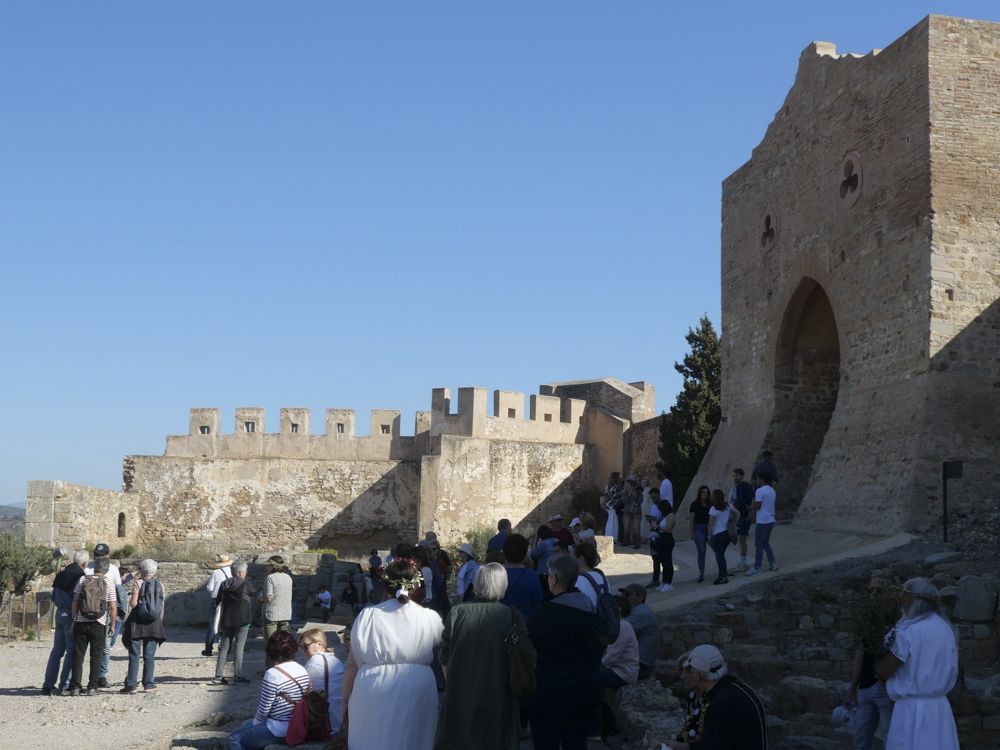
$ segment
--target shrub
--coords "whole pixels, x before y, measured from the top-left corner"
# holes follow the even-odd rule
[[[137,549],[131,544],[126,544],[122,547],[111,551],[110,557],[116,559],[121,559],[134,558]]]
[[[484,525],[473,528],[465,533],[465,538],[472,546],[475,552],[476,559],[481,562],[485,560],[488,542],[497,532],[494,527]]]
[[[54,572],[56,565],[56,559],[49,548],[41,545],[26,545],[22,539],[12,534],[0,534],[0,610],[8,593],[20,595],[28,588],[28,584],[37,576]]]

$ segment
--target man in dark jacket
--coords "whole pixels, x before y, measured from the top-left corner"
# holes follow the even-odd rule
[[[691,675],[697,693],[704,696],[709,708],[705,714],[702,739],[691,743],[664,740],[662,745],[674,750],[767,750],[767,725],[764,705],[755,691],[742,681],[729,675],[723,655],[716,647],[709,644],[701,644],[691,651],[683,666],[684,671]]]
[[[52,695],[53,691],[60,692],[69,688],[74,656],[73,624],[71,613],[73,593],[77,580],[85,574],[84,567],[89,557],[86,550],[77,550],[73,556],[73,562],[67,565],[56,575],[53,585],[52,600],[56,608],[56,621],[53,646],[49,656],[42,691],[44,695]],[[62,669],[60,675],[60,661],[62,661]]]
[[[536,691],[526,702],[535,750],[568,750],[583,750],[601,698],[599,679],[602,651],[597,632],[597,619],[589,599],[575,587],[579,571],[576,559],[570,555],[561,554],[552,556],[548,565],[548,584],[554,598],[536,607],[528,622],[528,632],[537,652]]]

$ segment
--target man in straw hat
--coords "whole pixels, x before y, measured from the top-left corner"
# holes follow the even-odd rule
[[[206,565],[212,571],[205,587],[211,601],[208,626],[205,639],[205,647],[202,652],[202,656],[212,656],[214,646],[217,636],[217,618],[218,610],[217,597],[220,587],[225,580],[232,577],[231,566],[233,561],[226,552],[215,554],[213,560]]]

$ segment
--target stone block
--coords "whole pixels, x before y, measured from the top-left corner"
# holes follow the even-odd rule
[[[830,710],[839,703],[841,690],[838,682],[833,684],[821,679],[804,675],[793,675],[781,679],[775,688],[773,699],[773,708],[776,715],[783,718],[795,718],[806,712]]]
[[[924,558],[923,565],[929,567],[935,567],[942,564],[956,562],[960,560],[962,556],[960,552],[956,551],[947,551],[930,555]]]
[[[803,630],[812,630],[814,627],[814,622],[812,617],[806,615],[800,617],[797,624],[798,629]]]
[[[953,614],[955,619],[970,622],[988,622],[994,618],[997,607],[997,583],[995,579],[980,576],[968,575],[962,577],[958,583],[955,607]]]

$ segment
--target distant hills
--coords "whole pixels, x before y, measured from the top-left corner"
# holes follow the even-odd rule
[[[0,533],[7,532],[11,532],[17,534],[23,533],[24,525],[25,508],[21,506],[0,505]]]

